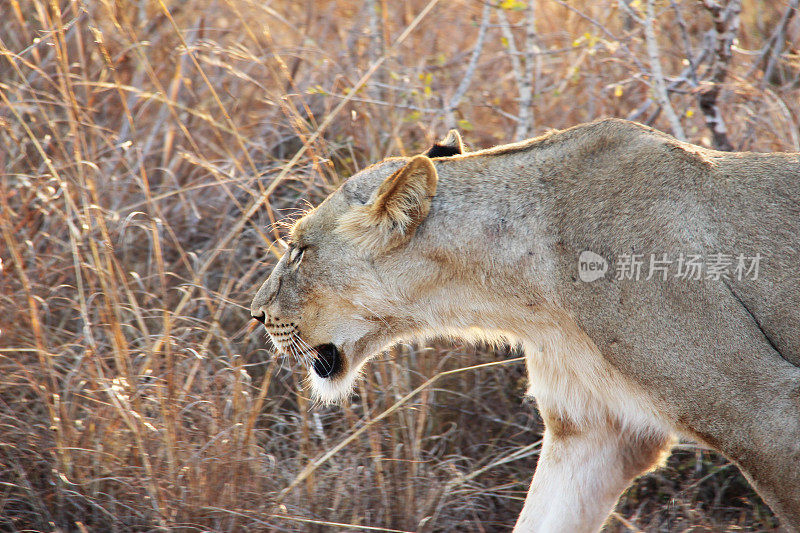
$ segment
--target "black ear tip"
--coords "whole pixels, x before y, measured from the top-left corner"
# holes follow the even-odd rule
[[[448,157],[462,153],[460,149],[456,147],[436,143],[429,149],[425,153],[426,156],[430,158],[443,157]]]

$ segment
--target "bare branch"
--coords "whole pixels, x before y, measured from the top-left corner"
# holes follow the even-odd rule
[[[800,0],[791,0],[791,1],[768,44],[762,57],[766,62],[766,66],[764,70],[764,82],[771,80],[775,66],[783,50],[786,31],[791,20],[800,7]]]
[[[468,88],[474,75],[478,60],[482,50],[490,20],[491,12],[491,5],[488,1],[483,4],[482,17],[475,45],[465,74],[450,101],[445,107],[446,125],[447,128],[455,128],[457,125],[454,112],[463,96]]]
[[[575,13],[582,18],[586,20],[599,29],[611,41],[619,44],[624,51],[629,55],[631,60],[641,71],[645,70],[644,66],[636,55],[630,49],[625,40],[617,36],[607,28],[608,27],[581,11],[577,9],[567,2],[563,0],[552,0],[555,2],[569,10]]]
[[[381,16],[382,6],[377,3],[377,0],[365,0],[364,7],[368,21],[369,33],[369,43],[367,52],[370,63],[374,63],[384,52],[383,32],[381,26],[382,21]],[[383,99],[382,89],[379,82],[383,81],[383,71],[378,71],[373,78],[372,82],[369,86],[369,92],[372,97],[379,100]]]
[[[687,83],[692,87],[697,87],[696,76],[692,76],[692,66],[690,65],[684,68],[680,75],[673,79],[667,86],[667,92],[669,93],[677,90],[680,85]],[[648,97],[639,107],[627,116],[627,120],[639,120],[639,117],[644,114],[653,103],[653,98]],[[703,63],[710,52],[707,48],[703,48],[695,59],[696,66]],[[695,81],[692,81],[694,77]]]
[[[533,119],[532,99],[534,92],[534,68],[539,60],[539,48],[537,44],[535,3],[529,0],[526,10],[524,59],[524,70],[519,88],[519,119],[515,133],[516,140],[521,140],[529,136],[534,126]]]
[[[641,24],[644,24],[644,20],[638,15],[630,5],[631,0],[619,0],[618,4],[622,11],[624,11],[631,21],[635,21]],[[631,29],[629,27],[625,29]]]
[[[691,43],[687,26],[682,14],[680,8],[675,0],[670,0],[670,3],[675,13],[676,20],[678,24],[683,42],[686,58],[688,62],[688,79],[692,87],[697,87],[699,83],[697,76],[697,68],[698,62],[696,59],[692,50]]]
[[[514,76],[518,87],[522,86],[524,77],[522,63],[520,59],[520,53],[517,48],[514,36],[511,30],[511,25],[506,15],[504,10],[500,9],[498,11],[499,26],[507,43],[509,56],[511,63]]]
[[[513,72],[519,93],[518,102],[518,117],[513,117],[516,123],[515,140],[521,140],[529,137],[534,128],[534,118],[532,106],[533,95],[537,92],[535,80],[538,80],[541,63],[540,49],[537,42],[535,4],[534,2],[529,2],[526,8],[525,27],[525,38],[523,52],[518,51],[510,24],[504,11],[500,8],[498,15],[501,30],[507,42]]]
[[[698,103],[705,117],[707,127],[711,130],[713,138],[713,145],[716,150],[732,151],[733,147],[728,138],[727,129],[719,108],[718,99],[722,84],[726,79],[732,55],[731,45],[738,32],[740,20],[741,0],[730,0],[724,6],[715,0],[704,0],[704,4],[712,15],[714,27],[714,52],[709,79],[709,84],[698,93]]]
[[[654,6],[654,0],[648,0],[646,17],[644,27],[648,53],[651,65],[651,75],[653,82],[653,89],[655,93],[656,99],[670,123],[673,135],[682,141],[686,139],[681,123],[671,104],[664,79],[660,61],[660,56],[654,28],[655,11]]]

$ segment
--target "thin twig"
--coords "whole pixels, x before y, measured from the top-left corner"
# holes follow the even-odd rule
[[[765,83],[771,79],[773,71],[784,46],[785,34],[789,24],[800,8],[800,0],[791,0],[774,32],[763,48],[758,58],[753,64],[747,74],[748,78],[760,66],[764,65],[764,75],[761,83]]]
[[[722,85],[726,79],[732,55],[731,46],[738,31],[740,20],[741,0],[729,0],[725,6],[714,0],[703,0],[704,4],[713,17],[714,29],[714,52],[709,79],[710,84],[702,89],[698,94],[698,103],[705,116],[707,126],[712,132],[714,149],[729,151],[733,150],[733,146],[728,138],[726,125],[721,113],[718,100]]]
[[[686,69],[686,76],[693,87],[695,87],[699,84],[697,77],[697,61],[692,50],[688,29],[679,6],[675,0],[669,0],[675,14],[675,18],[679,28],[684,46],[684,51],[688,64],[688,69]]]
[[[654,0],[648,0],[646,16],[644,26],[647,49],[651,65],[651,76],[653,80],[653,89],[655,92],[656,99],[670,123],[672,132],[674,136],[681,140],[686,139],[681,123],[670,101],[661,67],[659,50],[654,27],[655,12],[654,5]]]
[[[467,68],[463,78],[445,108],[446,126],[448,129],[457,127],[457,123],[454,113],[470,84],[474,75],[477,65],[478,59],[481,54],[490,19],[491,11],[491,5],[487,0],[483,5],[482,17],[475,45]]]
[[[532,101],[534,93],[534,71],[540,60],[539,55],[539,48],[537,43],[535,2],[528,2],[525,12],[525,36],[523,56],[523,69],[518,84],[519,96],[519,118],[515,133],[515,140],[527,139],[534,127],[533,121],[534,119],[532,105]]]

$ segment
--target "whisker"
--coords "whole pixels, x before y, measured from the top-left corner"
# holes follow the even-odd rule
[[[291,346],[295,349],[302,359],[303,364],[308,368],[312,364],[308,354],[298,342],[299,337],[295,334],[291,335],[290,340]]]
[[[327,371],[333,370],[334,362],[328,362],[325,358],[319,357],[319,353],[313,348],[309,346],[310,351],[315,354],[317,361],[321,362],[323,368]],[[306,342],[298,337],[299,341],[303,343],[304,345],[308,346]]]
[[[317,356],[319,355],[317,351],[299,336],[294,337],[301,346],[306,348],[308,350],[306,350],[308,354],[314,354],[312,355]]]
[[[297,362],[307,368],[308,364],[305,356],[299,348],[292,342],[289,347],[292,351]]]
[[[316,350],[312,347],[298,335],[296,335],[292,338],[295,339],[302,346],[308,349],[308,351],[313,353],[316,354]]]
[[[298,362],[302,362],[296,351],[294,347],[290,342],[285,348],[285,351],[292,355],[294,359]]]
[[[300,336],[296,335],[292,337],[302,346],[306,347],[307,349],[305,353],[309,359],[309,365],[312,366],[315,358],[321,361],[325,364],[325,360],[323,358],[319,357],[319,353],[304,340]]]

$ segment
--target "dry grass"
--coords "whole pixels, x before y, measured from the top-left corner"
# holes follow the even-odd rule
[[[247,303],[279,253],[271,244],[280,232],[266,228],[328,195],[348,174],[386,155],[417,153],[445,130],[445,109],[467,70],[483,7],[478,1],[442,2],[420,17],[427,2],[199,0],[171,1],[6,0],[0,11],[0,379],[0,529],[34,531],[313,531],[344,530],[504,531],[519,512],[535,463],[541,426],[532,404],[521,399],[526,377],[516,355],[465,346],[401,347],[370,367],[352,403],[335,409],[310,406],[296,365],[268,352],[263,334],[248,325]],[[669,125],[652,104],[642,26],[615,2],[541,0],[536,3],[538,55],[531,134],[604,116],[634,116],[669,131]],[[770,530],[775,520],[734,469],[716,455],[687,446],[674,455],[667,468],[641,480],[622,500],[608,530]],[[721,105],[735,147],[754,150],[799,150],[798,20],[791,21],[780,44],[788,43],[765,80],[763,54],[786,8],[768,0],[747,0]],[[469,144],[482,147],[513,139],[518,94],[506,35],[493,17],[470,83],[454,112]],[[681,75],[686,55],[672,5],[657,3],[661,62],[668,82]],[[669,96],[689,139],[697,143],[711,142],[691,86],[678,82]],[[694,48],[711,25],[709,15],[694,1],[678,3]],[[524,36],[519,2],[503,2],[518,47]]]

